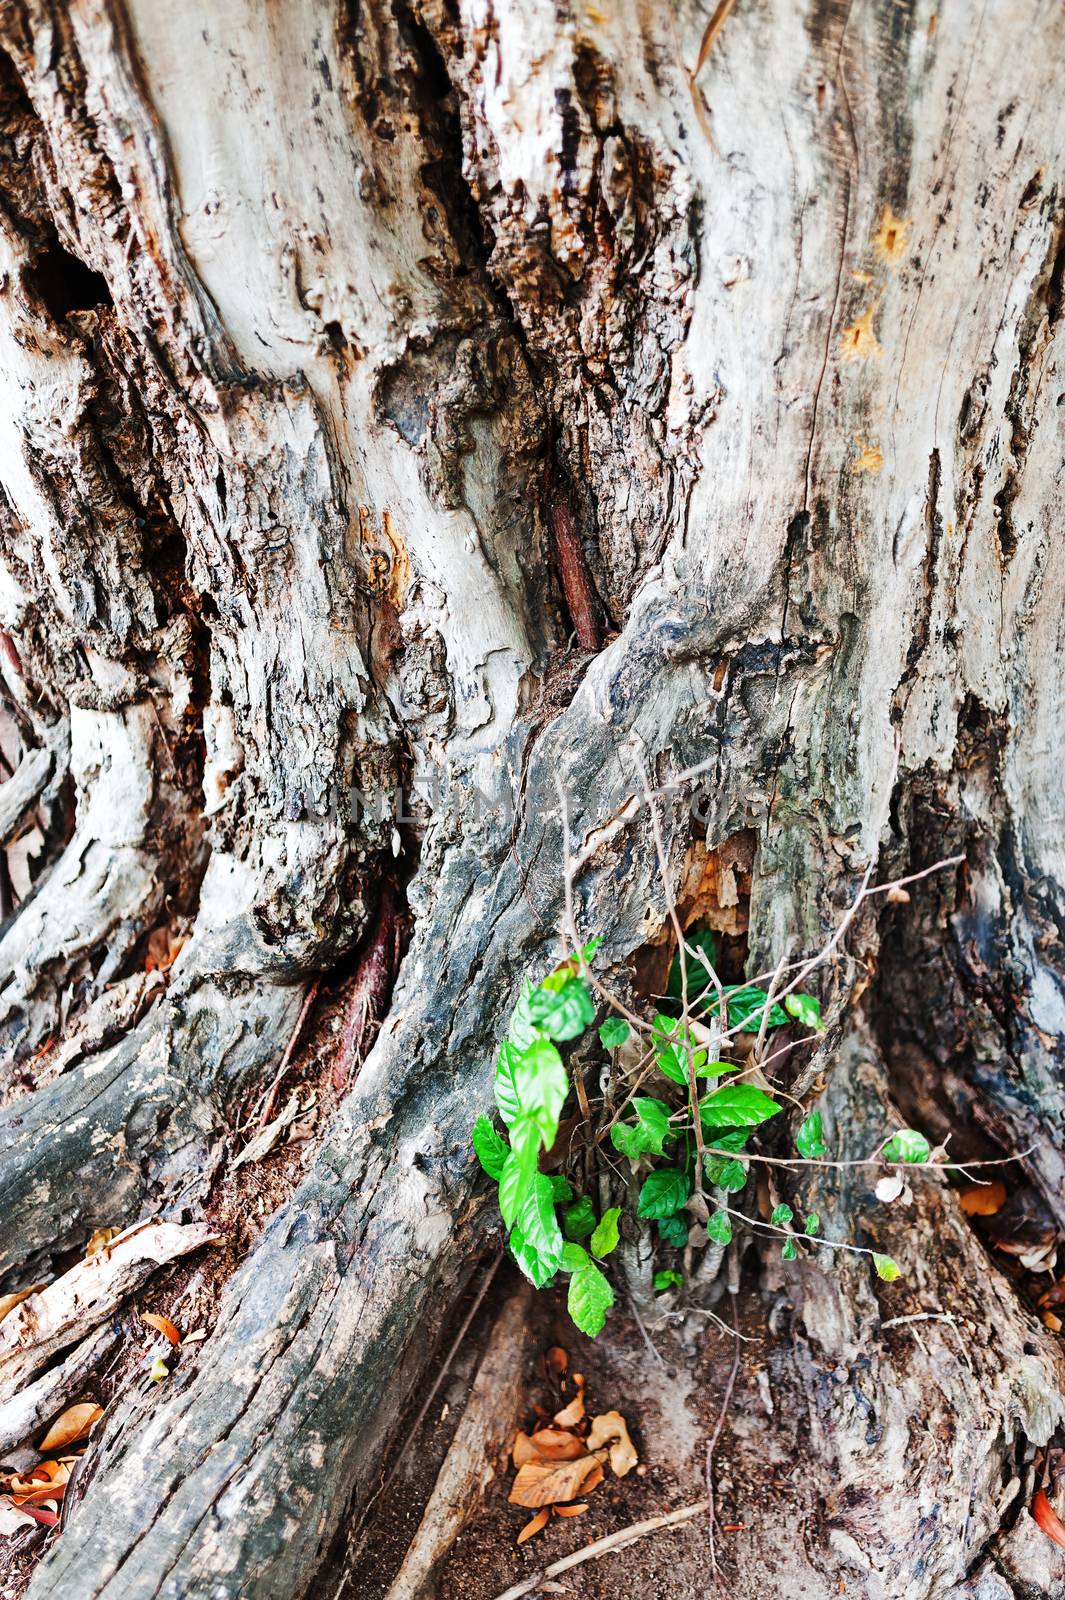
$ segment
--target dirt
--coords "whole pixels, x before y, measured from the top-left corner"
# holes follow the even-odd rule
[[[588,1511],[576,1519],[553,1519],[544,1531],[519,1548],[514,1539],[533,1513],[507,1502],[514,1470],[506,1463],[488,1490],[481,1511],[460,1535],[431,1592],[434,1600],[494,1600],[512,1585],[561,1557],[635,1522],[690,1505],[706,1496],[705,1447],[716,1422],[733,1357],[733,1337],[704,1317],[687,1347],[668,1328],[656,1331],[652,1357],[634,1320],[616,1308],[603,1335],[594,1343],[575,1332],[558,1294],[544,1292],[535,1297],[533,1334],[538,1357],[518,1425],[528,1427],[560,1407],[572,1393],[549,1372],[542,1355],[555,1344],[569,1352],[570,1370],[583,1373],[589,1412],[617,1409],[627,1418],[641,1465],[622,1480],[610,1474],[587,1497]],[[798,1425],[780,1427],[781,1416],[805,1417],[785,1346],[768,1336],[765,1301],[752,1284],[738,1296],[741,1359],[730,1412],[715,1453],[718,1558],[727,1593],[738,1600],[761,1593],[777,1548],[800,1535],[802,1524],[813,1534],[818,1514],[804,1483]],[[588,1563],[538,1586],[534,1593],[583,1600],[629,1600],[645,1591],[659,1600],[705,1600],[712,1587],[707,1515],[701,1513],[690,1521]],[[398,1476],[375,1513],[373,1535],[353,1557],[342,1596],[382,1600],[415,1531],[476,1365],[468,1352],[441,1392],[450,1401],[445,1425],[438,1403],[408,1454],[413,1470]],[[493,1309],[490,1304],[471,1330],[470,1345],[484,1341]],[[755,1547],[761,1575],[748,1589],[742,1574]],[[774,1406],[776,1427],[771,1429],[766,1404]],[[786,1570],[787,1550],[780,1549],[781,1571]]]

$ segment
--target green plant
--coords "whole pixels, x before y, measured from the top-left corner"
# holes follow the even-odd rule
[[[689,970],[687,985],[671,973],[667,1000],[679,1003],[679,1017],[660,1010],[649,1023],[609,1015],[598,1024],[597,1037],[604,1051],[618,1051],[635,1033],[644,1056],[618,1108],[607,1107],[583,1129],[586,1149],[598,1150],[606,1140],[639,1180],[634,1216],[626,1227],[654,1226],[663,1249],[685,1249],[694,1220],[687,1204],[706,1185],[718,1197],[705,1222],[706,1238],[724,1246],[733,1238],[734,1220],[783,1237],[782,1258],[795,1261],[801,1246],[830,1245],[868,1255],[879,1277],[890,1282],[901,1274],[890,1256],[821,1238],[819,1213],[809,1212],[796,1229],[793,1208],[781,1201],[767,1222],[737,1210],[730,1202],[746,1188],[752,1161],[769,1160],[787,1167],[829,1166],[822,1116],[816,1109],[805,1115],[795,1135],[796,1158],[767,1157],[748,1148],[751,1136],[785,1109],[770,1088],[749,1081],[753,1065],[710,1056],[736,1054],[731,1041],[741,1035],[764,1035],[793,1021],[819,1032],[823,1029],[819,1002],[811,995],[786,990],[779,999],[755,983],[718,987],[713,976],[714,942],[708,934],[695,947],[706,973]],[[545,1155],[560,1166],[562,1153],[554,1149],[571,1085],[560,1047],[573,1045],[595,1025],[597,1012],[588,966],[600,942],[595,939],[561,963],[537,985],[526,980],[498,1054],[493,1086],[504,1135],[483,1115],[472,1128],[473,1149],[488,1176],[497,1182],[499,1207],[513,1260],[538,1288],[568,1275],[568,1311],[579,1329],[592,1337],[600,1332],[615,1296],[603,1265],[619,1243],[621,1206],[598,1213],[590,1194],[575,1193],[569,1176],[541,1171]],[[921,1164],[932,1157],[928,1141],[913,1129],[901,1129],[884,1144],[876,1164]],[[654,1275],[655,1290],[682,1286],[684,1276],[676,1267],[662,1267]]]

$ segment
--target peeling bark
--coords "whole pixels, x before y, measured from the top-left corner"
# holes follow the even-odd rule
[[[269,1083],[309,984],[354,956],[381,1028],[301,1181],[229,1285],[213,1336],[161,1390],[114,1408],[74,1527],[49,1553],[31,1592],[53,1596],[303,1595],[372,1487],[397,1416],[491,1224],[468,1152],[468,1124],[487,1103],[492,1046],[524,972],[550,962],[563,909],[557,779],[587,863],[576,886],[578,920],[623,984],[669,927],[641,783],[703,768],[700,802],[668,789],[661,805],[671,874],[695,907],[690,866],[750,844],[749,970],[822,943],[871,862],[904,869],[963,852],[964,870],[915,894],[911,914],[871,911],[824,982],[833,1028],[794,1090],[820,1082],[837,1140],[864,1154],[895,1102],[937,1128],[1013,1152],[1063,1224],[1065,968],[1059,709],[1065,684],[1058,393],[1065,225],[1057,64],[1065,23],[1034,0],[1004,0],[977,18],[924,4],[736,5],[715,30],[710,6],[585,8],[478,0],[159,7],[148,0],[6,0],[0,8],[0,628],[0,685],[21,754],[0,819],[39,807],[45,842],[35,883],[0,936],[0,1034],[11,1063],[0,1127],[3,1268],[20,1279],[103,1223],[200,1203],[237,1104]],[[822,1514],[799,1548],[749,1555],[751,1591],[921,1599],[1025,1593],[1025,1562],[1055,1594],[1055,1552],[1023,1546],[1033,1451],[1061,1427],[1065,1378],[1059,1349],[987,1259],[948,1192],[930,1189],[909,1215],[910,1308],[936,1301],[956,1321],[890,1329],[866,1268],[813,1265],[765,1290],[789,1296]],[[147,933],[177,916],[191,931],[174,969],[127,1024],[106,997],[141,971]],[[390,895],[407,877],[412,937],[391,997]],[[842,1240],[862,1225],[862,1195],[844,1183],[823,1211]],[[58,1070],[36,1089],[28,1063],[55,1036]]]

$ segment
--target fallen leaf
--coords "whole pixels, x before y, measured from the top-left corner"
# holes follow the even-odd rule
[[[572,1517],[580,1515],[588,1510],[588,1503],[581,1502],[565,1505],[559,1505],[554,1508],[556,1514],[565,1517]]]
[[[87,1437],[94,1423],[103,1413],[102,1405],[91,1403],[81,1403],[69,1407],[55,1420],[38,1446],[42,1453],[61,1449]]]
[[[527,1462],[541,1459],[532,1443],[530,1436],[520,1429],[515,1436],[511,1452],[512,1459],[515,1470],[521,1467]]]
[[[594,1469],[591,1471],[581,1487],[581,1492],[586,1494],[591,1492],[603,1481],[604,1471],[600,1461],[596,1460]]]
[[[46,1287],[44,1284],[35,1284],[21,1290],[0,1297],[0,1322],[19,1304],[30,1296]]]
[[[611,1467],[616,1476],[623,1477],[638,1464],[638,1455],[632,1443],[625,1420],[621,1414],[615,1410],[595,1416],[586,1443],[587,1450],[594,1451],[610,1442],[609,1457]]]
[[[585,1455],[575,1460],[551,1463],[529,1461],[520,1467],[509,1495],[510,1503],[535,1508],[575,1499],[585,1488],[594,1474],[598,1474],[595,1481],[601,1481],[602,1468],[592,1455]]]
[[[1044,1310],[1041,1314],[1042,1320],[1045,1326],[1052,1332],[1059,1333],[1062,1331],[1063,1325],[1062,1319],[1052,1312],[1048,1310]]]
[[[587,1453],[587,1447],[582,1440],[572,1433],[560,1429],[546,1428],[538,1430],[532,1434],[530,1442],[536,1454],[543,1460],[574,1460]]]
[[[543,1529],[547,1525],[550,1514],[545,1506],[535,1514],[532,1519],[523,1526],[516,1539],[516,1544],[521,1545]]]
[[[1055,1543],[1065,1549],[1065,1526],[1051,1505],[1044,1491],[1039,1489],[1032,1500],[1031,1514],[1042,1531]]]
[[[563,1348],[555,1346],[548,1349],[545,1358],[548,1368],[557,1375],[561,1376],[568,1370],[569,1360],[568,1354]]]
[[[1005,1185],[999,1180],[991,1183],[972,1186],[962,1191],[959,1196],[961,1207],[967,1216],[988,1216],[995,1215],[1005,1203],[1007,1196]]]
[[[555,1424],[563,1428],[573,1427],[582,1420],[585,1414],[585,1410],[583,1394],[579,1392],[569,1404],[553,1416]]]
[[[57,1527],[59,1523],[59,1515],[54,1511],[35,1506],[27,1506],[24,1513],[33,1521],[48,1527]]]
[[[909,892],[899,885],[894,885],[887,891],[886,898],[889,903],[902,904],[909,904],[911,899]]]
[[[877,1199],[883,1203],[891,1203],[900,1197],[905,1186],[904,1180],[898,1173],[880,1179],[875,1186],[875,1194]]]
[[[33,1525],[36,1520],[25,1511],[16,1506],[8,1496],[0,1496],[0,1536],[9,1536],[18,1532],[24,1527]]]
[[[27,1474],[13,1473],[0,1480],[0,1487],[9,1494],[16,1505],[32,1505],[62,1499],[70,1473],[70,1465],[49,1459],[40,1463]]]
[[[181,1341],[181,1336],[176,1326],[164,1314],[150,1313],[141,1313],[141,1320],[166,1337],[172,1346],[177,1346]]]
[[[152,1363],[149,1372],[149,1378],[154,1382],[159,1383],[166,1380],[169,1376],[169,1369],[163,1356],[158,1356]]]
[[[206,1339],[208,1335],[208,1331],[204,1328],[199,1328],[184,1336],[183,1344],[188,1345],[192,1343],[199,1342]]]
[[[86,1247],[85,1256],[89,1257],[108,1244],[122,1231],[116,1227],[101,1227],[94,1231]]]

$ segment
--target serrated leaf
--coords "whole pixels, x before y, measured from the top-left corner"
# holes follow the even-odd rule
[[[577,1271],[588,1265],[590,1260],[588,1252],[581,1245],[571,1242],[565,1242],[562,1248],[561,1269],[570,1272]]]
[[[588,1196],[581,1196],[563,1210],[563,1230],[567,1237],[574,1240],[584,1238],[593,1232],[596,1226],[596,1218],[594,1205]]]
[[[601,1043],[608,1050],[616,1049],[626,1042],[631,1031],[629,1023],[622,1018],[610,1017],[600,1024],[598,1032]]]
[[[568,1092],[569,1085],[564,1065],[557,1049],[550,1041],[541,1039],[534,1042],[520,1054],[513,1072],[513,1081],[521,1111],[533,1116],[540,1129],[545,1146],[549,1148],[557,1134],[559,1117]]]
[[[502,1120],[509,1127],[520,1113],[520,1104],[513,1074],[521,1054],[515,1045],[505,1041],[500,1047],[494,1081],[495,1100]]]
[[[665,1269],[654,1272],[652,1285],[654,1292],[661,1292],[671,1287],[683,1285],[684,1279],[683,1274],[675,1269]]]
[[[650,1173],[641,1187],[637,1210],[638,1216],[652,1219],[670,1216],[683,1206],[691,1191],[691,1179],[685,1172],[670,1168],[660,1168]]]
[[[721,1244],[728,1244],[733,1239],[733,1229],[731,1220],[727,1213],[720,1210],[711,1215],[706,1224],[706,1231],[710,1238]]]
[[[517,1220],[526,1241],[554,1271],[562,1261],[563,1241],[555,1209],[550,1178],[540,1173],[536,1173],[523,1201]]]
[[[893,1259],[883,1254],[873,1253],[872,1259],[878,1277],[887,1282],[892,1282],[901,1277],[901,1270]]]
[[[820,1112],[816,1111],[808,1115],[802,1123],[796,1136],[796,1145],[799,1155],[807,1159],[819,1160],[827,1154],[827,1148],[823,1134],[823,1120]]]
[[[815,1212],[812,1212],[805,1218],[804,1233],[808,1236],[818,1235],[820,1228],[820,1219],[819,1214]]]
[[[657,1220],[657,1226],[660,1237],[664,1243],[674,1248],[683,1248],[687,1243],[691,1222],[686,1213],[681,1212],[674,1215],[661,1218]]]
[[[804,1026],[819,1032],[823,1031],[821,1002],[811,995],[794,993],[786,996],[784,1003],[785,1011]]]
[[[780,1106],[760,1089],[748,1083],[732,1083],[710,1093],[700,1103],[700,1117],[705,1127],[757,1126],[780,1112]]]
[[[590,1337],[596,1337],[603,1327],[607,1312],[614,1303],[613,1291],[604,1274],[592,1263],[571,1276],[567,1299],[567,1307],[570,1315],[578,1329]]]
[[[712,1186],[731,1192],[739,1192],[746,1185],[749,1170],[736,1158],[706,1155],[704,1162],[704,1167],[708,1181]]]
[[[622,1123],[615,1123],[611,1129],[611,1141],[615,1148],[623,1155],[634,1161],[638,1159],[643,1152],[643,1147],[638,1130],[635,1126]]]
[[[539,1152],[537,1144],[530,1139],[524,1139],[512,1147],[505,1160],[499,1180],[499,1208],[505,1224],[510,1227],[516,1222],[536,1177]]]
[[[593,1255],[599,1258],[605,1257],[615,1249],[619,1241],[618,1219],[621,1212],[621,1207],[613,1207],[604,1212],[603,1216],[591,1236],[589,1247]]]
[[[568,975],[560,988],[550,989],[543,985],[531,995],[528,1005],[528,1016],[533,1025],[550,1039],[566,1041],[576,1038],[594,1021],[595,1009],[586,979]]]
[[[741,1032],[757,1034],[760,1030],[764,1011],[769,997],[766,991],[755,985],[726,986],[725,992],[728,1010],[728,1022],[730,1027],[738,1027]],[[784,1026],[788,1020],[787,1014],[775,1000],[770,1007],[768,1027]]]
[[[770,1221],[773,1226],[782,1226],[793,1221],[794,1213],[791,1207],[785,1203],[781,1203],[776,1206],[771,1215]]]
[[[519,1227],[515,1226],[510,1232],[508,1246],[513,1257],[520,1270],[538,1289],[546,1287],[551,1283],[556,1269],[543,1261],[536,1250],[527,1243]]]
[[[483,1115],[478,1118],[473,1127],[471,1136],[473,1147],[481,1166],[488,1176],[498,1181],[510,1149],[509,1145],[495,1130],[487,1116]]]
[[[928,1161],[931,1153],[931,1148],[925,1136],[916,1130],[907,1128],[897,1131],[883,1148],[881,1153],[884,1159],[890,1162],[901,1162],[913,1164],[922,1164]]]
[[[661,1101],[656,1098],[637,1096],[630,1102],[637,1117],[636,1129],[643,1151],[661,1156],[664,1142],[676,1136],[669,1123],[670,1109]]]
[[[715,1129],[707,1140],[706,1147],[713,1153],[724,1151],[733,1154],[740,1152],[744,1149],[750,1136],[750,1128],[738,1128],[724,1131]]]

